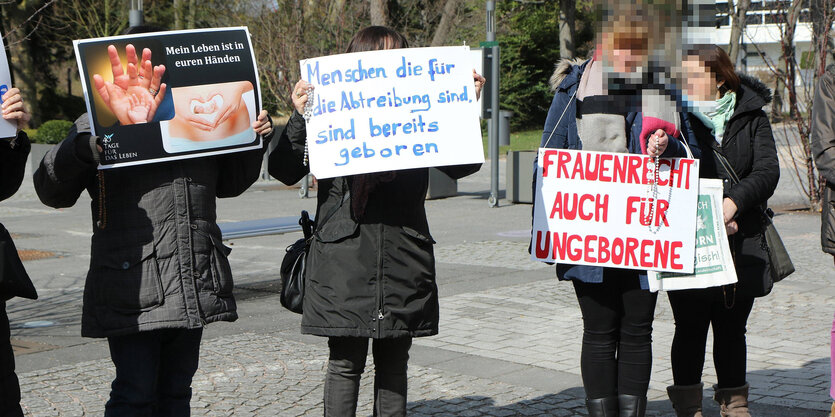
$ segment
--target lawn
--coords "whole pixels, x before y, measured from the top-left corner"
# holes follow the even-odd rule
[[[535,129],[525,131],[511,132],[510,137],[510,146],[500,146],[499,153],[500,156],[505,156],[509,150],[517,151],[526,150],[537,150],[541,141],[542,133],[542,129]],[[483,146],[485,154],[485,157],[489,157],[488,140],[486,132],[483,137]]]

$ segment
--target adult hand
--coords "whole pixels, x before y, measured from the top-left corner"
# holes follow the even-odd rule
[[[738,225],[736,221],[735,220],[731,220],[730,222],[725,224],[726,230],[727,235],[729,236],[734,234],[738,232]]]
[[[256,134],[263,136],[269,135],[272,131],[272,124],[269,118],[266,110],[262,110],[255,121],[251,124]]]
[[[731,199],[727,197],[723,199],[723,214],[725,225],[733,221],[738,209],[736,203]]]
[[[304,114],[304,108],[309,98],[307,93],[309,88],[313,88],[313,85],[309,83],[304,80],[299,80],[295,85],[292,92],[291,97],[294,107],[299,114]]]
[[[31,117],[25,108],[19,88],[12,88],[2,95],[2,114],[4,119],[11,121],[15,121],[17,125],[18,131],[22,128],[26,126]]]
[[[650,135],[648,139],[647,150],[648,155],[652,157],[659,156],[663,154],[666,149],[668,145],[669,138],[667,134],[663,130],[659,129]]]
[[[166,87],[161,81],[165,71],[165,65],[153,66],[151,60],[151,52],[147,47],[143,50],[141,63],[132,44],[128,44],[126,48],[127,68],[123,69],[117,50],[113,45],[108,46],[108,53],[111,65],[113,81],[107,81],[99,74],[94,74],[94,86],[104,102],[123,126],[135,123],[129,114],[132,108],[130,96],[135,96],[141,101],[148,103],[148,111],[146,120],[152,120],[158,107],[164,98]]]
[[[217,110],[218,114],[213,124],[213,128],[216,128],[226,121],[230,117],[239,111],[243,102],[242,94],[253,87],[250,82],[242,81],[241,82],[229,83],[215,89],[222,99],[222,103]]]
[[[473,77],[475,86],[476,100],[480,99],[480,95],[484,85],[486,84],[486,80],[483,76],[479,74],[473,68]]]

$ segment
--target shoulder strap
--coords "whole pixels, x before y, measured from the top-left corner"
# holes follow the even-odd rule
[[[577,93],[577,89],[576,88],[574,92],[572,95],[569,99],[560,117],[551,132],[548,138],[545,143],[546,144],[550,141],[552,137],[559,125],[565,114],[567,110],[570,106]]]
[[[734,183],[734,184],[738,184],[740,181],[738,176],[733,168],[729,162],[722,153],[715,149],[714,150],[714,154],[726,172]]]

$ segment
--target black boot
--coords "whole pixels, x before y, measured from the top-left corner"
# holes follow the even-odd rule
[[[644,417],[645,415],[647,403],[647,399],[648,398],[622,394],[618,396],[619,417]]]
[[[586,399],[586,403],[589,414],[589,417],[617,417],[618,413],[618,397],[605,397],[607,398],[590,399]]]

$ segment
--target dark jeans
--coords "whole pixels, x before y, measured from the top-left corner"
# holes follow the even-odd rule
[[[190,416],[191,382],[198,367],[199,349],[203,329],[164,329],[108,338],[112,360],[116,368],[116,378],[113,382],[109,400],[106,405],[105,417],[160,416]]]
[[[10,341],[10,330],[8,317],[5,310],[5,301],[0,301],[0,417],[22,417],[23,413],[20,406],[20,389],[18,379],[15,373],[15,362],[13,350]]]
[[[673,312],[676,326],[671,352],[672,371],[675,385],[692,385],[701,382],[706,350],[706,345],[708,328],[712,325],[714,338],[713,355],[719,388],[739,387],[746,383],[746,363],[747,353],[745,332],[747,320],[753,306],[754,298],[735,294],[733,286],[692,290],[671,291],[667,293]]]
[[[585,283],[574,280],[574,286],[583,317],[584,329],[581,357],[581,371],[587,398],[598,399],[624,394],[645,397],[650,379],[652,360],[652,326],[657,294],[641,289],[637,271],[606,268],[604,272],[604,283]]]
[[[328,341],[330,352],[324,390],[324,413],[326,417],[354,416],[356,412],[360,379],[365,367],[368,348],[368,338],[348,337],[330,337]],[[391,339],[372,339],[372,348],[375,368],[374,389],[374,417],[406,416],[407,380],[407,364],[409,357],[408,352],[412,343],[412,337]]]

